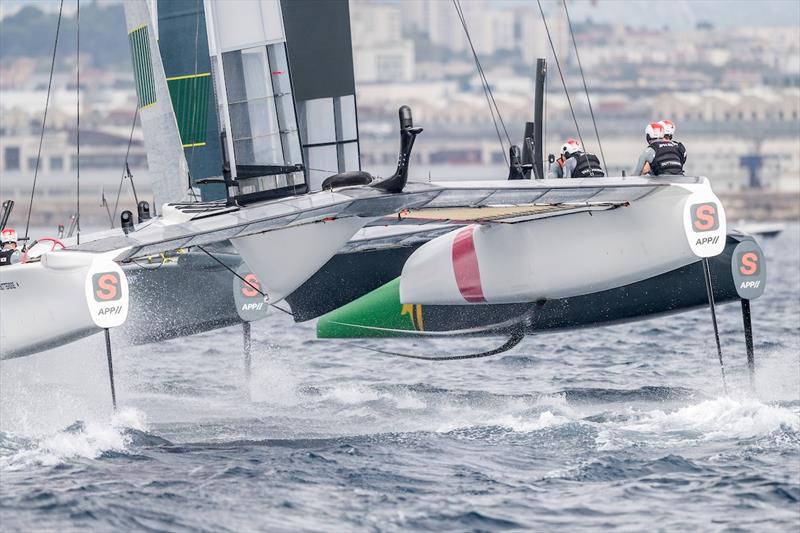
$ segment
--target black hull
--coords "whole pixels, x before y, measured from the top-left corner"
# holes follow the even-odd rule
[[[702,263],[698,262],[646,280],[618,288],[581,296],[536,303],[489,305],[442,306],[428,305],[420,306],[425,332],[462,332],[466,334],[494,334],[523,326],[527,333],[532,333],[594,326],[633,321],[660,315],[686,311],[708,305]],[[339,255],[330,260],[321,270],[287,299],[298,321],[309,320],[331,311],[385,284],[400,275],[403,264],[416,247],[405,247]],[[753,238],[740,234],[728,235],[724,253],[709,260],[716,302],[723,303],[738,299],[731,270],[732,252],[739,242]]]

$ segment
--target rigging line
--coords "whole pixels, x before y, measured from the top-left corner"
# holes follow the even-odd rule
[[[487,77],[479,60],[476,52],[472,44],[472,42],[466,27],[467,25],[464,13],[459,0],[458,1],[458,9],[462,23],[468,36],[475,60],[481,77],[490,97],[498,118],[502,127],[508,143],[511,145],[511,140],[498,106],[496,102]]]
[[[541,0],[537,0],[537,2],[549,42],[560,77],[572,116],[581,145],[584,146],[582,136],[568,90],[560,63],[544,13],[542,7]]]
[[[251,288],[262,295],[265,299],[269,297],[257,287],[236,272],[223,262],[200,245],[195,246],[242,281]],[[282,312],[294,317],[294,313],[276,305],[265,301],[266,304],[277,309]]]
[[[34,196],[37,180],[42,148],[51,91],[58,42],[63,9],[63,0],[61,0],[58,17],[52,57],[46,100],[38,149],[35,169],[29,204],[28,212],[24,237],[26,242],[28,237]]]
[[[129,136],[129,138],[119,186],[114,209],[112,216],[112,230],[113,228],[113,221],[116,216],[117,211],[122,187],[124,183],[124,180],[126,175],[126,171],[129,171],[128,163],[129,155],[132,143],[132,139],[139,111],[138,103],[135,108],[135,111]]]
[[[566,0],[562,0],[574,48],[576,53],[576,57],[578,64],[586,96],[591,117],[604,167],[605,173],[608,176],[608,172],[606,160],[602,146],[594,113],[581,61],[569,13]]]
[[[316,168],[306,167],[306,170],[313,171],[330,173],[331,175],[339,173],[339,171],[338,170],[320,169]]]
[[[80,222],[80,0],[77,0],[76,18],[77,30],[77,34],[76,53],[77,57],[76,64],[76,75],[77,79],[76,92],[76,153],[77,157],[76,162],[76,183],[77,221],[76,236],[77,244],[80,244],[80,233],[81,229]]]
[[[460,20],[472,52],[483,88],[484,92],[487,97],[487,103],[489,107],[496,130],[497,128],[497,120],[499,120],[509,144],[511,144],[511,140],[492,92],[491,88],[471,39],[471,35],[468,29],[464,13],[459,0],[453,0]],[[498,131],[498,137],[500,137],[499,129]],[[497,117],[495,120],[495,113]]]
[[[495,114],[495,110],[492,105],[487,89],[488,83],[486,79],[481,66],[475,54],[472,55],[476,60],[476,67],[481,81],[482,89],[484,92],[492,119],[501,147],[501,151],[505,154],[505,150]],[[453,0],[454,5],[460,20],[467,36],[468,41],[471,45],[471,37],[467,29],[465,20],[462,13],[460,3],[456,3],[456,0]]]
[[[491,91],[487,81],[471,39],[460,5],[459,0],[453,0],[453,4],[456,10],[464,30],[475,60],[482,86],[487,102],[501,148],[501,152],[507,165],[509,164],[502,138],[495,116],[495,112],[492,106],[493,97],[490,98]],[[506,131],[506,137],[509,138],[509,144],[511,144],[510,139]],[[501,122],[502,124],[502,117],[499,117]],[[503,122],[503,128],[505,131],[505,126]]]
[[[491,350],[471,354],[453,355],[430,356],[430,357],[404,353],[388,351],[361,345],[349,342],[344,342],[345,345],[387,355],[412,359],[431,361],[439,361],[458,360],[482,358],[487,357],[508,351],[520,343],[524,337],[523,331],[514,331],[506,342],[500,346]]]
[[[162,262],[158,263],[154,266],[151,264],[144,264],[137,262],[134,258],[130,261],[135,265],[143,269],[144,270],[156,270],[160,268],[166,263]]]

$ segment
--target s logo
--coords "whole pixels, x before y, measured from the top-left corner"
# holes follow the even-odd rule
[[[118,273],[114,272],[107,272],[94,274],[92,278],[93,286],[93,292],[95,300],[99,302],[106,302],[118,300],[123,296],[119,288],[120,282],[120,278]]]
[[[693,230],[697,232],[705,232],[715,230],[719,228],[719,221],[717,209],[717,205],[711,201],[706,203],[696,204],[691,206],[692,225]]]
[[[243,276],[246,282],[243,282],[241,288],[241,292],[243,296],[248,298],[252,298],[260,296],[260,293],[261,287],[256,276],[251,273],[249,273]]]
[[[758,275],[760,272],[759,258],[758,253],[751,251],[740,254],[739,259],[739,272],[745,276],[751,276]]]

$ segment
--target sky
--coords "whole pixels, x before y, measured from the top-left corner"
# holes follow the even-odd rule
[[[796,26],[800,36],[800,1],[796,0],[567,0],[573,20],[581,21],[589,17],[598,22],[622,22],[629,26],[662,28],[666,26],[671,28],[694,27],[699,21],[708,21],[719,27],[766,26]],[[57,10],[60,0],[0,0],[0,19],[26,5],[36,5],[44,9]],[[492,0],[501,6],[528,5],[535,9],[537,0]],[[559,4],[560,0],[541,0],[546,9],[553,9]],[[70,13],[75,9],[76,0],[65,0],[64,8]],[[383,0],[390,3],[428,0]],[[121,0],[98,0],[102,2],[117,3]],[[451,0],[429,0],[449,2]],[[460,0],[465,3],[471,0]],[[96,0],[82,0],[88,2]]]
[[[626,25],[637,27],[646,27],[650,25],[656,28],[668,27],[672,28],[693,27],[700,21],[711,22],[716,27],[771,26],[781,26],[794,25],[800,35],[800,1],[794,0],[595,0],[567,0],[571,15],[574,20],[585,20],[588,15],[595,21],[610,22],[624,21]],[[551,0],[545,0],[544,5],[557,3]]]

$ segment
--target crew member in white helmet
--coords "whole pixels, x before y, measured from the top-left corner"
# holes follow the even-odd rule
[[[652,176],[673,175],[683,175],[683,164],[685,157],[676,142],[664,138],[664,128],[661,122],[650,122],[645,129],[647,147],[641,154],[632,175],[648,175]]]
[[[570,139],[565,142],[561,149],[560,157],[552,163],[548,171],[547,178],[571,178],[594,177],[603,177],[604,173],[601,167],[599,159],[593,154],[584,152],[581,144],[576,139]]]
[[[671,120],[665,119],[660,121],[664,131],[663,138],[667,140],[673,141],[677,143],[678,147],[682,154],[682,163],[685,164],[686,160],[686,149],[683,143],[679,141],[674,139],[676,128],[675,124]]]
[[[17,248],[17,234],[15,230],[10,228],[5,228],[0,234],[0,241],[2,244],[2,248],[0,251],[0,267],[18,263],[21,261],[22,254]]]

